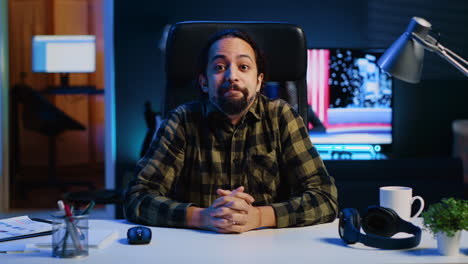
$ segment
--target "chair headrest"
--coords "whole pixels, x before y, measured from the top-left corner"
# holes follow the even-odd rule
[[[212,35],[222,30],[234,28],[246,32],[257,44],[264,55],[268,80],[273,81],[288,81],[299,80],[305,77],[307,65],[307,49],[305,37],[303,30],[299,27],[292,24],[280,22],[254,22],[246,21],[242,22],[234,21],[189,21],[177,23],[173,25],[168,35],[166,50],[166,76],[168,81],[186,82],[195,79],[197,71],[197,62],[199,54],[205,44]]]

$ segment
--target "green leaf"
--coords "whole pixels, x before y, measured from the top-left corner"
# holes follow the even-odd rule
[[[423,222],[425,229],[430,231],[434,236],[438,232],[444,232],[450,237],[454,236],[455,232],[459,230],[468,230],[468,201],[466,200],[451,198],[443,198],[440,203],[430,205],[426,211],[422,213]]]

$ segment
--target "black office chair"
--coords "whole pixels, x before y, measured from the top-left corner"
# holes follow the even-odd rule
[[[164,98],[164,108],[163,112],[165,115],[180,104],[198,99],[200,94],[196,85],[197,63],[198,55],[210,36],[219,31],[232,28],[244,31],[249,34],[263,52],[266,60],[266,73],[267,81],[278,82],[293,81],[296,85],[296,95],[297,109],[306,123],[308,114],[306,77],[307,63],[307,46],[303,30],[295,25],[281,22],[241,21],[191,21],[174,24],[168,35],[166,47],[166,86]]]

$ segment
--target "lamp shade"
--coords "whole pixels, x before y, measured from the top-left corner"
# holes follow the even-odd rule
[[[422,69],[422,65],[424,57],[424,46],[413,39],[412,34],[415,34],[424,39],[429,32],[432,24],[421,18],[413,17],[406,30],[385,52],[377,62],[380,67],[386,72],[397,78],[410,83],[418,83],[420,80]]]

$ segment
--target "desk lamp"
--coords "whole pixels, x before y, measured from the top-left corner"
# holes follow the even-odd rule
[[[384,53],[377,63],[383,70],[401,80],[411,83],[418,83],[420,80],[424,55],[424,50],[428,50],[436,53],[450,63],[459,70],[466,76],[468,76],[467,61],[452,51],[440,44],[437,39],[429,35],[431,28],[431,23],[424,19],[419,17],[413,17],[410,22],[406,30]]]

